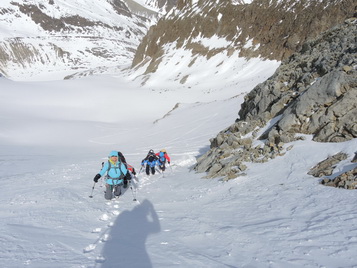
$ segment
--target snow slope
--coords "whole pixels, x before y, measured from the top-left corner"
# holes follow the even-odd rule
[[[91,77],[68,81],[14,82],[0,77],[0,179],[1,185],[0,206],[0,266],[6,268],[29,267],[33,268],[64,267],[69,268],[100,267],[161,268],[172,267],[213,268],[228,267],[245,268],[320,267],[357,267],[357,208],[355,204],[355,192],[321,186],[316,179],[306,174],[310,167],[327,157],[341,151],[348,153],[350,157],[338,166],[335,171],[340,172],[354,164],[350,163],[357,144],[356,140],[338,144],[320,144],[309,140],[295,142],[293,149],[284,156],[263,164],[248,164],[247,175],[227,182],[216,179],[208,180],[191,170],[196,158],[208,149],[210,139],[236,119],[244,94],[262,79],[270,76],[277,66],[274,62],[267,69],[267,62],[251,66],[229,86],[223,87],[219,78],[211,76],[210,86],[220,91],[177,90],[171,82],[153,76],[155,87],[140,87],[139,83],[120,75]],[[141,162],[150,148],[157,151],[163,148],[167,150],[172,160],[167,172],[150,177],[140,173],[132,189],[128,188],[117,201],[104,201],[102,181],[94,185],[93,178],[111,150],[121,150],[131,164],[139,171]]]

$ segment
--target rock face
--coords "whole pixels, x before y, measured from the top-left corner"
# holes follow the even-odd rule
[[[352,168],[352,169],[341,174],[332,179],[326,177],[321,180],[320,183],[326,186],[348,189],[357,189],[357,166]],[[337,163],[347,158],[347,155],[341,152],[320,162],[316,166],[312,168],[308,174],[312,175],[316,177],[328,176],[332,174]],[[355,163],[355,159],[352,159],[351,163]]]
[[[240,51],[240,56],[248,58],[257,57],[280,61],[287,58],[293,53],[301,49],[302,45],[306,40],[317,37],[321,32],[341,23],[348,17],[352,17],[355,10],[355,0],[339,0],[335,1],[327,0],[316,1],[286,0],[254,0],[249,4],[245,4],[241,1],[220,0],[218,5],[216,1],[196,1],[178,0],[177,9],[174,9],[165,16],[160,19],[156,25],[152,26],[139,45],[132,63],[133,67],[142,63],[151,62],[146,69],[146,73],[155,72],[160,64],[162,59],[165,55],[164,46],[175,42],[177,49],[183,48],[197,54],[203,55],[209,58],[223,51],[230,55],[234,51]],[[205,46],[199,41],[204,38],[211,38],[213,35],[228,41],[226,46],[218,49]]]
[[[239,117],[234,124],[219,133],[216,138],[211,140],[211,149],[205,154],[199,158],[195,169],[199,172],[207,172],[207,177],[215,177],[222,176],[226,179],[234,178],[244,173],[245,167],[244,162],[264,162],[284,154],[283,145],[292,141],[302,139],[301,134],[313,134],[313,140],[319,142],[340,142],[349,140],[357,137],[357,36],[357,18],[351,18],[314,39],[303,44],[300,52],[294,54],[283,62],[272,77],[257,86],[247,95],[239,113]],[[252,145],[255,139],[261,140],[264,145],[253,147]],[[270,126],[263,133],[262,128],[268,125]]]
[[[295,54],[282,64],[276,72],[269,80],[253,89],[246,97],[239,114],[241,120],[258,120],[265,123],[276,116],[281,116],[277,123],[265,133],[262,138],[268,138],[271,143],[288,142],[295,140],[295,133],[314,134],[314,141],[325,142],[341,142],[357,137],[357,127],[356,122],[357,114],[356,105],[357,101],[356,80],[356,19],[348,20],[342,26],[333,28],[317,39],[305,43],[300,53]]]

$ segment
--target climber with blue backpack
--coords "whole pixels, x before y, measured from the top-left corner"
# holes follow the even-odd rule
[[[143,169],[145,167],[146,174],[149,175],[150,175],[150,172],[153,176],[155,174],[157,161],[158,161],[158,158],[152,149],[150,149],[146,157],[142,160],[141,165]]]
[[[166,160],[170,166],[170,158],[168,154],[167,153],[166,149],[162,149],[162,150],[159,151],[161,152],[156,153],[156,156],[158,156],[158,163],[157,163],[160,169],[160,170],[165,171],[166,167],[165,168]]]
[[[104,195],[105,199],[110,200],[113,198],[113,193],[117,198],[121,193],[121,187],[128,172],[126,166],[119,158],[118,151],[111,151],[108,157],[109,158],[107,162],[105,162],[102,168],[98,174],[93,179],[96,184],[102,176],[106,174],[105,179],[106,190]]]

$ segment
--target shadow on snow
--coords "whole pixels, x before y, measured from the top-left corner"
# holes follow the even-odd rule
[[[157,213],[155,212],[152,202],[145,200],[130,211],[124,211],[117,217],[109,235],[110,239],[105,244],[103,248],[102,255],[106,261],[100,266],[103,268],[125,267],[136,268],[152,268],[152,264],[145,246],[147,237],[151,234],[160,232],[161,228]]]

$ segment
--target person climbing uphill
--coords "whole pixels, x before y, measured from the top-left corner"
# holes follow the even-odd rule
[[[125,164],[118,160],[118,151],[111,151],[108,157],[108,161],[105,163],[99,173],[93,179],[96,184],[102,176],[106,174],[105,179],[106,187],[105,196],[104,194],[105,199],[110,200],[113,198],[113,194],[118,197],[121,193],[121,186],[123,183],[124,178],[128,172]]]
[[[149,175],[150,175],[150,171],[152,175],[154,175],[156,170],[156,166],[158,159],[158,158],[152,149],[148,152],[148,153],[146,157],[142,160],[141,165],[143,167],[145,167],[146,174]],[[145,166],[146,164],[146,168]]]
[[[123,154],[119,151],[117,151],[118,153],[118,161],[122,162],[124,164],[128,171],[124,178],[123,184],[123,188],[127,188],[128,186],[128,182],[130,182],[132,178],[132,175],[136,175],[134,167],[128,164]],[[103,167],[105,162],[102,162],[102,167]],[[130,171],[134,170],[134,173]]]
[[[165,163],[166,165],[166,160],[170,166],[170,158],[168,154],[167,153],[166,149],[162,149],[162,150],[159,151],[161,152],[156,153],[156,156],[158,156],[158,163],[157,163],[160,169],[160,170],[165,171],[166,168]]]

